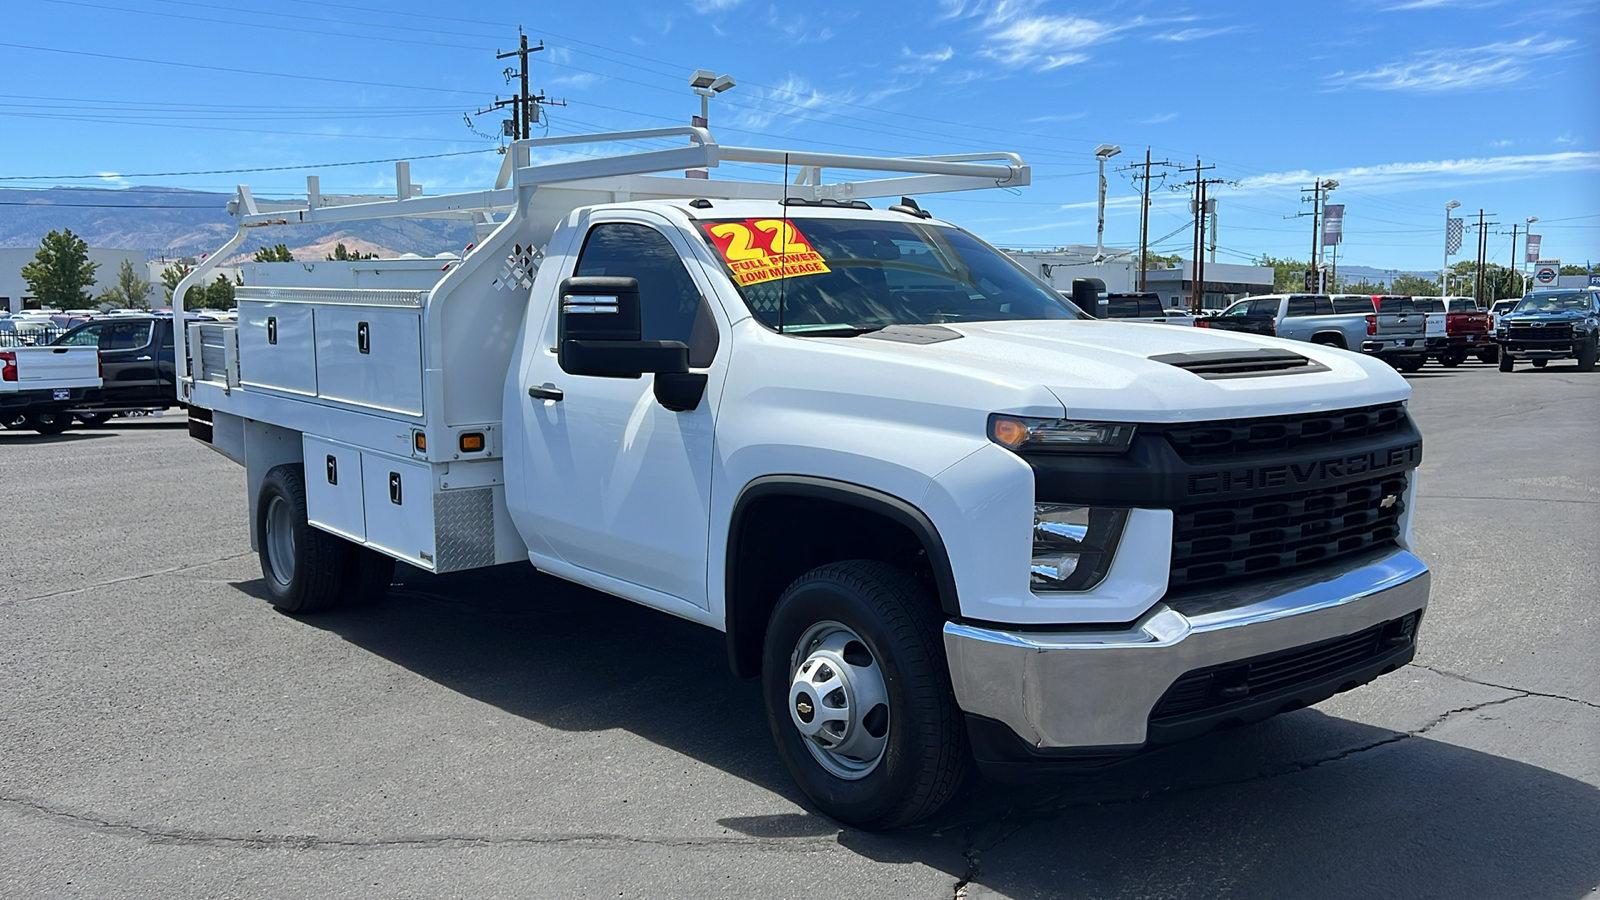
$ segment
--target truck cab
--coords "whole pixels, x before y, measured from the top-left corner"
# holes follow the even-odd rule
[[[283,612],[302,616],[383,593],[396,559],[440,573],[514,561],[722,631],[731,672],[759,680],[779,758],[818,809],[862,827],[896,827],[934,816],[971,767],[1004,779],[1100,763],[1305,705],[1394,671],[1414,654],[1430,578],[1410,542],[1422,440],[1405,407],[1410,387],[1385,363],[1335,348],[1264,337],[1096,320],[980,239],[924,209],[916,196],[1028,183],[1031,170],[1013,153],[887,159],[721,146],[701,127],[515,142],[493,191],[434,198],[329,198],[309,188],[305,204],[263,206],[241,187],[233,205],[240,232],[209,259],[226,258],[252,229],[280,222],[432,214],[470,217],[483,237],[442,272],[385,272],[381,286],[285,284],[240,287],[238,324],[198,324],[177,337],[193,436],[244,466],[250,528],[268,595]],[[533,148],[662,137],[690,146],[534,165]],[[796,166],[801,175],[767,181],[683,180],[680,170],[726,162]],[[830,183],[823,171],[885,172],[885,177]]]

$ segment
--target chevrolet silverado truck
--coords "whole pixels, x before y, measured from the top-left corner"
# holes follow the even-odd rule
[[[177,406],[174,361],[174,335],[171,316],[152,315],[122,315],[93,319],[72,329],[52,342],[57,347],[92,347],[98,349],[101,369],[101,383],[83,392],[70,407],[72,414],[86,424],[99,425],[118,414],[138,414],[159,412]],[[201,321],[200,317],[190,317],[189,321]]]
[[[1570,290],[1546,290],[1530,292],[1509,312],[1500,314],[1495,338],[1499,348],[1499,371],[1512,372],[1517,361],[1526,360],[1535,368],[1544,368],[1551,360],[1574,359],[1580,372],[1593,371],[1600,352],[1600,288],[1590,287]]]
[[[98,388],[101,383],[97,350],[90,348],[62,348],[47,346],[0,346],[0,426],[16,429],[30,429],[46,435],[60,434],[72,424],[71,408],[83,399],[87,391]]]
[[[1216,317],[1208,317],[1195,322],[1201,327],[1269,335],[1358,351],[1386,360],[1403,371],[1416,372],[1426,361],[1423,315],[1405,305],[1392,302],[1384,306],[1375,298],[1362,295],[1274,294],[1241,299]]]
[[[304,202],[259,202],[242,186],[229,206],[240,229],[178,286],[176,298],[264,226],[436,215],[471,222],[480,238],[460,260],[363,264],[361,272],[292,266],[238,290],[238,323],[196,323],[177,336],[191,435],[243,466],[244,515],[272,603],[297,616],[386,592],[395,560],[443,573],[515,561],[723,632],[731,672],[759,680],[776,753],[818,810],[861,827],[890,828],[932,817],[973,766],[1002,778],[1092,765],[1310,704],[1393,671],[1413,657],[1430,578],[1411,541],[1422,440],[1406,406],[1411,389],[1388,364],[1334,347],[1247,335],[1096,320],[986,243],[921,206],[944,191],[1027,186],[1032,170],[1011,152],[887,158],[718,145],[704,127],[514,141],[492,190],[433,197],[333,197],[310,182]],[[681,171],[733,162],[777,168],[766,180],[683,179]],[[585,143],[602,152],[535,164],[531,154]],[[621,141],[671,140],[672,149],[606,154]]]
[[[1417,304],[1427,303],[1430,307],[1427,311],[1429,321],[1428,354],[1443,366],[1449,368],[1457,367],[1471,355],[1484,363],[1495,363],[1498,358],[1498,349],[1494,343],[1488,313],[1478,306],[1472,297],[1427,297],[1412,299]],[[1436,314],[1442,318],[1442,325],[1438,334],[1434,334],[1433,318]]]

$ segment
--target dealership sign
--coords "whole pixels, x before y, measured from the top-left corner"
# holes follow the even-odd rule
[[[1559,274],[1560,260],[1537,260],[1533,278],[1535,285],[1542,287],[1555,287]]]

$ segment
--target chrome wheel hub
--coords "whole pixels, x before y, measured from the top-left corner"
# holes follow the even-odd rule
[[[884,755],[890,722],[887,690],[881,667],[865,643],[853,630],[838,622],[820,622],[808,629],[799,639],[791,659],[791,682],[787,697],[790,717],[812,757],[831,774],[849,781],[863,778],[875,769]]]

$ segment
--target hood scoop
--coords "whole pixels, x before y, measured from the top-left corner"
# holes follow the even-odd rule
[[[1250,350],[1231,350],[1165,354],[1148,357],[1153,361],[1183,369],[1207,380],[1216,380],[1329,371],[1327,367],[1309,358],[1287,350],[1262,348]]]

